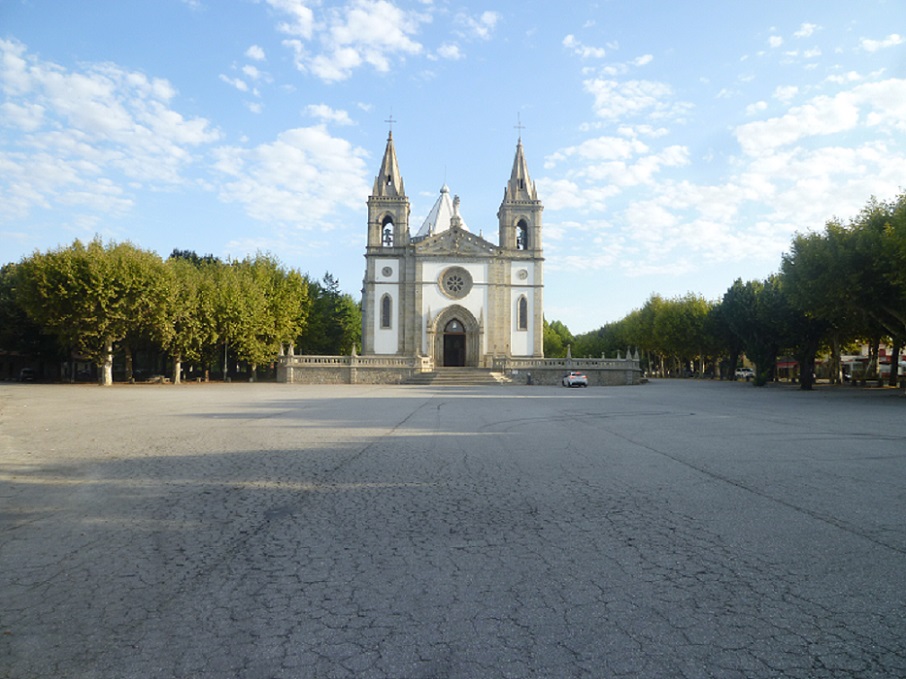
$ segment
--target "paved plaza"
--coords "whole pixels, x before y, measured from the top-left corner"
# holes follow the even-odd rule
[[[894,390],[824,388],[808,394],[791,388],[688,380],[619,388],[316,386],[259,384],[151,386],[0,385],[0,677],[14,679],[321,678],[726,677],[906,677],[906,398]]]

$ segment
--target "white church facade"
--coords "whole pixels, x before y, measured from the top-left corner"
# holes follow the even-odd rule
[[[520,138],[498,215],[498,243],[493,243],[470,231],[459,211],[459,198],[451,196],[446,184],[421,227],[413,236],[409,228],[410,202],[407,198],[391,132],[368,204],[368,227],[363,295],[363,356],[424,356],[436,367],[470,367],[493,368],[494,360],[508,357],[543,358],[543,289],[542,204],[529,174]]]
[[[640,384],[641,378],[638,355],[612,358],[545,358],[543,349],[544,299],[542,204],[528,170],[520,136],[498,214],[497,244],[471,231],[460,213],[460,201],[444,186],[427,217],[413,236],[409,222],[411,211],[391,132],[388,137],[382,161],[367,203],[367,235],[362,296],[362,348],[348,356],[297,356],[291,348],[277,359],[278,382],[307,384],[416,383],[422,378],[471,368],[470,374],[485,373],[497,383],[559,385],[566,370],[583,370],[592,386]]]

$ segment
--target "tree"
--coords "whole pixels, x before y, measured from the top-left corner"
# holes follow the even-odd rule
[[[754,385],[763,386],[773,377],[775,364],[779,349],[785,338],[783,334],[783,324],[786,314],[786,307],[782,299],[779,282],[775,275],[763,281],[750,281],[744,284],[738,278],[724,295],[721,303],[722,315],[731,331],[739,338],[748,358],[756,364]]]
[[[216,341],[214,317],[214,289],[207,282],[203,269],[223,264],[206,263],[200,259],[197,264],[188,258],[175,258],[171,257],[166,263],[165,321],[162,325],[159,335],[160,344],[169,353],[173,363],[173,384],[180,384],[183,360],[196,361],[201,360],[204,350]]]
[[[708,320],[709,332],[715,343],[715,355],[726,357],[720,368],[720,379],[736,380],[735,370],[738,364],[740,355],[743,351],[743,345],[741,339],[730,328],[727,317],[728,313],[723,301],[713,306],[710,311]]]
[[[558,321],[549,322],[544,318],[543,325],[543,348],[544,356],[551,358],[562,358],[566,356],[568,347],[573,343],[575,339],[566,326],[562,322]]]
[[[683,297],[660,302],[654,316],[653,328],[654,340],[663,355],[672,356],[677,369],[681,363],[698,361],[697,372],[704,372],[704,360],[709,348],[713,345],[713,341],[707,334],[707,318],[710,308],[710,304],[698,295],[690,293]]]
[[[361,313],[360,306],[351,296],[340,291],[339,281],[328,272],[324,276],[321,282],[308,283],[312,299],[311,310],[306,328],[299,336],[298,343],[301,353],[311,355],[346,355],[352,352],[353,346],[361,344]]]
[[[286,271],[273,256],[258,253],[255,258],[247,258],[238,264],[240,272],[247,278],[250,294],[260,301],[262,315],[256,318],[253,333],[244,343],[244,360],[251,362],[253,375],[258,364],[274,359],[285,345],[290,344],[304,331],[309,312],[308,282],[296,271]]]
[[[99,384],[112,385],[113,346],[133,331],[149,331],[160,326],[165,292],[163,284],[162,261],[155,253],[139,249],[128,243],[104,245],[99,238],[85,246],[77,239],[71,246],[33,255],[20,263],[17,276],[19,301],[30,317],[99,366]]]
[[[61,346],[55,337],[44,332],[42,326],[31,318],[19,301],[17,295],[17,279],[19,265],[11,263],[0,267],[0,349],[36,358],[56,360],[61,360],[64,356]]]

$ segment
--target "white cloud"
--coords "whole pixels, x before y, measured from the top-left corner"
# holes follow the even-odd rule
[[[265,51],[260,46],[256,45],[252,45],[246,50],[245,55],[246,57],[254,61],[265,61],[266,59]]]
[[[0,107],[0,121],[6,125],[16,127],[27,132],[32,132],[42,127],[44,123],[44,114],[45,110],[43,106],[26,102],[20,105],[12,102],[5,102]]]
[[[345,140],[331,136],[322,124],[313,127],[292,129],[281,133],[274,142],[252,148],[222,147],[214,151],[217,158],[216,168],[226,177],[220,186],[219,195],[224,202],[241,204],[249,216],[260,221],[313,230],[329,230],[335,226],[331,221],[340,207],[359,210],[371,188],[366,181],[365,151],[354,147]]]
[[[842,74],[827,76],[826,81],[836,84],[847,84],[860,81],[864,78],[858,73],[854,71],[850,71]]]
[[[749,116],[757,115],[759,113],[766,110],[768,107],[768,103],[762,100],[754,103],[747,106],[746,111],[746,115]]]
[[[499,13],[492,11],[485,11],[476,17],[463,13],[458,14],[455,19],[456,24],[463,27],[465,36],[485,40],[489,40],[501,18]]]
[[[582,144],[565,148],[545,158],[545,167],[549,169],[564,161],[574,158],[584,161],[623,160],[648,152],[649,148],[646,144],[634,138],[602,136],[594,139],[585,140]]]
[[[220,80],[234,88],[242,92],[248,92],[249,88],[247,83],[239,78],[232,78],[222,74],[219,75]]]
[[[892,34],[881,40],[866,39],[862,39],[861,44],[862,49],[868,52],[875,52],[890,47],[899,45],[903,43],[903,37],[898,34]]]
[[[352,125],[354,124],[348,113],[344,110],[335,110],[325,104],[318,104],[316,105],[310,105],[306,107],[305,112],[307,115],[321,120],[325,122],[332,122],[341,125]]]
[[[437,51],[437,55],[441,58],[449,60],[458,60],[464,58],[464,55],[457,44],[451,43],[445,43],[440,46]]]
[[[641,67],[648,64],[652,62],[654,58],[652,54],[647,54],[636,58],[632,61],[633,65]]]
[[[61,205],[119,213],[131,208],[130,187],[142,183],[161,187],[183,183],[183,171],[194,162],[193,149],[216,141],[221,134],[202,118],[186,118],[169,106],[176,93],[170,82],[123,69],[111,63],[85,65],[80,71],[72,71],[28,53],[23,43],[0,39],[0,87],[8,98],[0,112],[5,122],[17,125],[24,133],[6,146],[0,157],[0,210],[7,215],[25,216],[35,207],[50,208]]]
[[[793,35],[797,38],[805,38],[809,37],[815,33],[820,27],[819,25],[811,23],[803,23],[797,31]]]
[[[586,91],[594,96],[594,112],[599,117],[609,119],[623,119],[629,116],[645,114],[656,118],[675,114],[684,109],[685,104],[675,104],[670,101],[673,94],[672,88],[665,83],[642,80],[633,80],[620,82],[613,79],[597,78],[592,80],[587,80],[584,84]]]
[[[772,96],[776,99],[784,103],[789,103],[798,93],[800,89],[796,86],[778,86],[774,91]]]
[[[267,0],[268,4],[276,10],[289,16],[289,21],[279,22],[278,29],[282,32],[292,36],[300,37],[304,39],[311,39],[314,26],[314,15],[312,9],[307,5],[312,4],[304,0]]]
[[[783,43],[783,37],[774,35],[769,37],[768,43],[771,48],[779,48]]]
[[[241,70],[244,75],[252,80],[259,80],[264,77],[264,73],[254,66],[248,64],[243,66]]]
[[[783,116],[745,124],[736,129],[736,136],[746,155],[756,156],[774,152],[778,148],[793,144],[804,138],[832,134],[854,129],[862,119],[870,125],[884,126],[891,130],[901,131],[906,129],[906,79],[891,79],[885,81],[860,85],[849,91],[842,92],[832,97],[825,96],[817,97],[803,105],[792,108]]]
[[[575,209],[585,213],[602,213],[606,211],[608,199],[621,193],[618,187],[610,186],[601,186],[581,187],[577,182],[567,179],[553,179],[543,178],[536,182],[539,191],[544,197],[545,207],[551,211]]]
[[[573,35],[569,34],[562,41],[563,46],[570,50],[575,54],[583,59],[587,59],[591,58],[598,59],[602,58],[606,56],[606,51],[604,48],[587,46],[583,44]]]
[[[293,50],[296,67],[328,82],[348,79],[354,70],[367,64],[379,72],[388,72],[393,59],[421,53],[423,48],[414,38],[423,23],[429,20],[429,16],[413,11],[406,11],[385,0],[354,0],[342,8],[328,9],[322,22],[317,23],[317,45],[306,45],[300,38],[307,40],[313,37],[315,24],[312,10],[298,0],[267,0],[275,8],[290,12],[294,17],[305,16],[305,22],[289,25],[281,24],[280,29],[293,36],[282,43]]]

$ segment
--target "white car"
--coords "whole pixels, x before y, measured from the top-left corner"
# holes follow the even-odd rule
[[[583,387],[588,387],[588,380],[586,375],[580,372],[572,371],[563,376],[561,382],[564,387],[572,387],[576,386]]]
[[[735,373],[736,378],[740,378],[748,380],[754,378],[754,372],[752,369],[744,367],[736,370]]]

